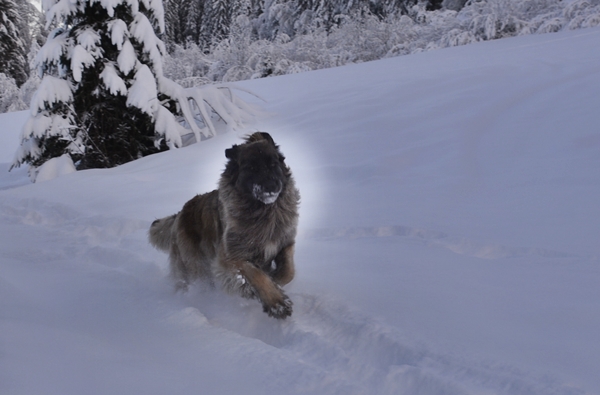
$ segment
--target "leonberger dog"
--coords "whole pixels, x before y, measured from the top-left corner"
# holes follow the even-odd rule
[[[196,196],[187,202],[178,214],[153,221],[149,231],[149,242],[158,249],[169,252],[171,274],[179,289],[186,289],[191,282],[200,279],[212,284],[220,284],[226,291],[248,298],[258,299],[269,316],[284,319],[292,314],[292,302],[281,288],[294,278],[294,249],[298,220],[298,208],[300,197],[290,170],[281,151],[268,133],[256,132],[246,137],[244,143],[225,150],[225,155],[228,160],[219,182],[217,190]]]

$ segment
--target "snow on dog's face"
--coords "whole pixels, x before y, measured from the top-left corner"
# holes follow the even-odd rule
[[[286,183],[287,168],[284,162],[284,158],[268,133],[255,133],[247,138],[247,144],[235,145],[231,148],[226,150],[226,156],[229,160],[228,167],[236,173],[235,180],[235,188],[244,196],[261,202],[266,205],[273,204],[277,199],[284,188]]]

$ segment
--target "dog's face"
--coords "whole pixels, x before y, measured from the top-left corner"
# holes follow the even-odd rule
[[[231,148],[226,150],[226,157],[230,160],[228,166],[237,173],[234,181],[236,189],[245,197],[259,201],[266,205],[273,204],[277,199],[284,188],[286,183],[286,166],[284,162],[284,158],[270,136],[266,133],[261,133],[265,139],[254,141],[241,145],[235,145]]]

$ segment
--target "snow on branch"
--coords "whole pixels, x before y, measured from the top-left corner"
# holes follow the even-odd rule
[[[35,59],[35,63],[40,65],[44,63],[48,65],[59,65],[60,57],[63,53],[64,48],[68,45],[68,33],[62,29],[55,29],[49,36],[44,46],[41,47],[38,52]]]
[[[47,75],[42,80],[38,89],[32,98],[30,109],[32,116],[34,116],[44,110],[48,109],[52,104],[60,102],[71,102],[73,98],[72,88],[68,81],[62,79]]]
[[[81,80],[83,69],[93,64],[95,60],[93,56],[80,45],[76,45],[73,49],[70,55],[71,61],[71,69],[73,73],[73,78],[75,82],[80,82]]]
[[[120,52],[117,58],[117,63],[121,72],[125,75],[129,74],[135,67],[137,62],[135,51],[134,47],[128,39],[125,39]]]
[[[181,136],[189,133],[193,133],[197,142],[203,138],[214,137],[217,133],[213,120],[213,116],[217,116],[226,124],[234,130],[252,121],[259,113],[258,109],[239,98],[231,89],[243,90],[241,88],[206,85],[199,87],[185,88],[169,79],[161,76],[159,80],[159,90],[166,95],[176,100],[184,122],[189,128],[178,128]],[[169,136],[165,135],[168,145],[172,141],[178,141],[173,145],[180,147],[182,143],[178,140],[172,140]]]
[[[126,95],[128,90],[125,83],[122,78],[118,75],[113,63],[111,62],[107,62],[100,76],[105,86],[110,92],[113,96],[118,94],[122,95]]]
[[[158,109],[157,89],[155,79],[149,67],[143,64],[136,73],[134,79],[133,85],[130,87],[127,99],[127,105],[139,108],[143,112],[153,116]]]
[[[112,44],[116,46],[119,51],[122,49],[126,36],[127,38],[128,31],[126,23],[120,19],[116,19],[108,22],[108,31],[111,35],[111,40]]]
[[[145,15],[139,12],[130,26],[130,32],[133,38],[134,38],[139,42],[143,44],[144,50],[149,56],[153,65],[153,66],[158,74],[162,75],[162,55],[167,52],[163,42],[155,35],[153,26]]]
[[[123,3],[123,0],[92,0],[89,2],[93,4],[97,2],[101,4],[104,9],[106,9],[107,12],[110,18],[114,17],[114,9],[118,6]]]
[[[77,34],[77,41],[85,50],[90,51],[94,51],[97,47],[97,46],[101,39],[100,35],[96,31],[91,28],[87,28]]]
[[[164,13],[163,0],[141,0],[144,5],[148,10],[152,10],[153,16],[157,22],[158,25],[159,33],[164,33],[165,31]]]
[[[54,20],[59,21],[64,20],[67,16],[71,15],[80,10],[84,3],[70,0],[42,0],[42,8],[46,13],[46,28],[48,29],[51,25]]]
[[[234,94],[233,89],[241,90],[241,88],[222,86],[206,85],[201,87],[184,89],[189,99],[194,101],[195,105],[202,109],[203,113],[207,113],[211,110],[215,112],[225,123],[234,129],[241,127],[246,123],[251,121],[256,113],[255,109],[247,103]],[[208,125],[214,136],[214,127],[210,121]]]

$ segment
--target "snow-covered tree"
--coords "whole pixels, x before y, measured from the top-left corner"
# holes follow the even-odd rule
[[[169,44],[181,44],[185,42],[187,34],[187,18],[189,14],[189,6],[190,2],[186,0],[165,0],[164,4],[165,14],[166,35],[166,39]]]
[[[174,50],[174,45],[186,45],[189,43],[201,44],[202,22],[205,16],[205,0],[165,0],[165,7],[166,40],[170,51]]]
[[[27,80],[29,68],[26,59],[26,46],[23,39],[21,28],[24,24],[18,4],[13,0],[0,0],[0,72],[4,73],[15,80],[17,85],[21,85]]]
[[[31,116],[22,130],[22,144],[16,155],[14,166],[29,163],[33,179],[38,168],[50,159],[68,154],[78,169],[112,167],[168,148],[182,146],[181,136],[188,132],[183,125],[189,128],[199,142],[203,136],[214,135],[215,131],[210,118],[211,108],[224,120],[233,126],[242,122],[248,108],[230,92],[217,89],[187,90],[163,76],[163,56],[166,51],[163,43],[156,35],[165,31],[162,0],[43,0],[48,23],[56,22],[58,26],[51,34],[37,56],[38,71],[44,76],[31,102]]]
[[[209,37],[211,41],[216,42],[220,41],[228,36],[231,22],[231,13],[232,9],[231,0],[214,0],[209,2],[210,6],[205,13],[209,17],[204,20],[205,31],[208,38]]]
[[[38,46],[37,48],[41,47],[45,41],[48,33],[44,26],[45,24],[44,14],[33,4],[28,0],[19,0],[17,3],[19,15],[22,23],[20,24],[19,29],[20,34],[25,46],[25,54],[29,53],[32,49],[32,47]]]
[[[23,110],[27,108],[25,104],[21,98],[21,93],[14,79],[8,76],[3,73],[0,73],[0,113]]]

